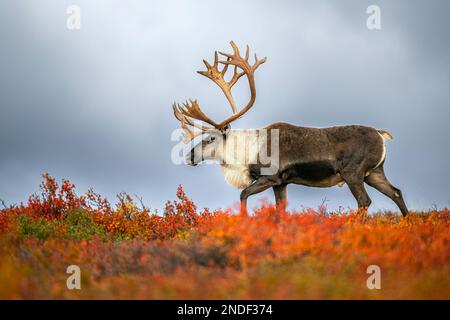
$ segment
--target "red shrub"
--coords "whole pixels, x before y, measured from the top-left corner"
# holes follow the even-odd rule
[[[44,180],[40,186],[40,195],[36,194],[29,197],[28,206],[31,214],[37,217],[43,217],[47,219],[55,219],[60,217],[65,214],[69,210],[73,209],[86,208],[86,200],[84,196],[77,196],[75,193],[75,185],[68,180],[64,180],[60,187],[54,178],[51,177],[46,173],[42,175]]]

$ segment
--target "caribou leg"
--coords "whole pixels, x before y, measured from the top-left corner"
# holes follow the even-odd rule
[[[369,185],[390,198],[394,201],[399,208],[403,216],[405,216],[408,214],[408,210],[404,201],[402,194],[402,192],[391,184],[386,177],[382,165],[372,171],[369,176],[365,177],[365,182]]]
[[[255,194],[259,193],[269,188],[280,184],[281,183],[279,178],[274,176],[261,176],[252,184],[246,188],[242,190],[240,197],[241,205],[241,213],[246,215],[247,213],[247,198],[252,195]]]
[[[364,174],[359,174],[352,173],[348,174],[341,174],[344,180],[348,186],[353,195],[357,201],[358,207],[358,211],[365,215],[367,212],[367,210],[371,203],[371,200],[364,186]]]
[[[273,187],[277,207],[284,210],[286,206],[287,190],[287,184],[283,184],[274,186]]]

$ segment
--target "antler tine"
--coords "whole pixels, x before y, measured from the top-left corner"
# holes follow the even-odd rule
[[[253,70],[256,70],[259,66],[260,65],[266,62],[267,58],[266,57],[262,58],[264,59],[258,60],[256,53],[254,55],[255,62],[253,66],[252,67]]]
[[[175,103],[174,102],[172,106],[173,108],[174,114],[177,120],[181,121],[180,122],[184,120],[188,125],[195,127],[203,131],[205,131],[211,129],[211,127],[204,126],[200,124],[193,121],[192,120],[192,119],[184,115],[180,110],[182,108],[179,104]]]
[[[197,131],[195,132],[190,129],[187,125],[187,118],[183,117],[181,123],[181,127],[183,131],[184,137],[184,143],[188,143],[204,132],[201,131]]]
[[[203,62],[208,70],[212,68],[212,67],[206,59],[203,59]]]
[[[216,50],[214,53],[214,66],[217,67],[219,62],[218,53]]]
[[[255,52],[255,62],[252,66],[248,63],[249,57],[249,45],[246,46],[246,51],[245,58],[243,58],[239,55],[239,51],[233,41],[229,42],[233,48],[234,52],[233,54],[223,53],[225,52],[218,52],[223,56],[227,57],[227,61],[219,61],[219,63],[226,65],[233,65],[238,67],[242,69],[247,75],[251,74],[256,70],[258,66],[266,61],[266,57],[260,60],[257,59],[257,56]]]
[[[236,56],[240,56],[239,48],[238,47],[232,39],[230,42],[230,43],[233,49],[235,57]]]
[[[231,59],[238,57],[240,57],[240,53],[239,49],[233,40],[229,42],[233,50],[233,54],[226,53],[219,51],[220,54],[227,57]]]
[[[203,113],[197,101],[198,100],[194,100],[188,99],[190,100],[183,103],[183,107],[179,105],[178,104],[178,109],[183,115],[193,119],[196,119],[204,122],[209,124],[214,127],[218,127],[218,124]]]
[[[181,110],[184,110],[180,105],[174,102],[172,106],[173,108],[175,118],[181,122],[181,128],[183,129],[184,137],[184,142],[187,143],[192,140],[196,137],[200,135],[204,132],[213,128],[201,125],[192,121],[192,119],[185,115]],[[192,130],[187,126],[191,126],[199,129],[201,131],[195,131],[195,132]]]
[[[239,73],[238,68],[236,65],[234,68],[234,73],[232,78],[229,82],[229,84],[230,90],[234,85],[245,73],[244,71],[240,72]]]
[[[224,65],[221,72],[222,76],[226,76],[225,75],[228,69],[228,64],[224,64]],[[217,56],[217,51],[215,52],[216,54]]]

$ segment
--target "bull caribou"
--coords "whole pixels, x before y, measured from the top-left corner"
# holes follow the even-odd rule
[[[213,65],[203,60],[207,71],[197,71],[218,85],[224,94],[232,110],[232,115],[220,122],[214,121],[203,112],[197,100],[189,100],[182,104],[173,103],[174,115],[181,123],[186,143],[192,143],[192,148],[186,157],[186,163],[194,166],[205,160],[212,160],[219,163],[226,181],[233,186],[242,190],[240,196],[241,210],[246,213],[247,197],[273,187],[277,206],[285,206],[288,184],[297,184],[312,187],[327,187],[347,185],[355,198],[360,211],[367,212],[371,200],[365,188],[365,183],[392,199],[399,208],[404,217],[409,213],[400,190],[392,185],[386,177],[383,167],[386,156],[385,140],[391,140],[392,136],[386,131],[359,125],[350,125],[325,128],[309,128],[281,122],[271,124],[263,129],[269,133],[276,132],[277,148],[274,153],[278,156],[276,170],[263,172],[267,165],[258,160],[258,154],[263,146],[271,145],[274,141],[273,134],[267,134],[265,138],[260,138],[263,142],[254,140],[254,136],[247,131],[231,130],[230,124],[245,114],[253,107],[256,97],[256,91],[254,73],[267,59],[258,59],[255,53],[253,65],[249,60],[249,47],[247,46],[244,58],[235,43],[230,41],[233,53],[215,52]],[[248,81],[251,96],[247,104],[241,108],[237,108],[231,89],[244,74]],[[231,65],[235,71],[229,80],[226,80],[226,73]],[[244,157],[230,156],[230,153],[246,154]],[[193,140],[200,135],[202,140],[194,145]],[[219,54],[227,59],[219,61]]]

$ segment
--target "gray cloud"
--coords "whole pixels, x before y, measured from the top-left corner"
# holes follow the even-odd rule
[[[247,43],[261,56],[268,55],[268,62],[257,72],[258,102],[248,116],[236,123],[236,127],[260,127],[276,121],[287,121],[301,125],[322,127],[334,125],[358,123],[389,130],[396,138],[389,143],[386,170],[392,181],[403,190],[407,203],[413,208],[425,208],[432,205],[447,206],[450,199],[448,178],[450,171],[448,165],[449,67],[450,48],[448,38],[450,23],[445,15],[450,6],[446,1],[377,1],[382,11],[382,31],[369,31],[366,27],[366,9],[373,1],[240,1],[229,1],[229,6],[239,5],[239,10],[227,13],[221,3],[207,1],[75,1],[82,9],[82,28],[78,31],[66,30],[66,8],[71,2],[5,0],[0,5],[0,42],[2,57],[0,61],[0,197],[10,202],[22,201],[37,188],[42,172],[71,179],[83,190],[91,186],[110,197],[123,190],[141,195],[150,206],[161,208],[166,200],[173,198],[177,185],[181,183],[200,206],[227,207],[237,202],[239,192],[227,186],[216,166],[185,167],[172,164],[170,135],[177,125],[169,108],[173,101],[195,96],[213,117],[221,118],[228,110],[219,89],[193,72],[202,68],[201,58],[212,58],[213,49],[228,50],[228,41],[233,39],[242,46]],[[348,188],[319,189],[291,186],[289,190],[291,207],[316,207],[326,197],[331,208],[355,206]],[[395,208],[391,201],[370,189],[374,209]],[[248,94],[244,85],[236,91],[238,101],[245,101]],[[251,205],[256,205],[263,195],[272,198],[270,191],[252,199]]]

